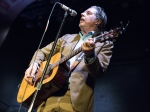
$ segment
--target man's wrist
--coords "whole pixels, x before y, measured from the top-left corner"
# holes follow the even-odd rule
[[[96,57],[96,55],[94,53],[93,55],[87,56],[85,55],[84,57],[86,64],[90,64],[90,63],[94,62],[94,61]]]
[[[38,70],[39,68],[39,63],[35,62],[32,63],[32,64],[37,66]]]
[[[94,53],[90,55],[85,55],[87,54],[84,55],[86,59],[87,58],[91,58],[95,57],[95,53]]]

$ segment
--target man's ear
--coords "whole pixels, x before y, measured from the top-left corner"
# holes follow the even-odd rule
[[[97,18],[95,24],[98,25],[100,25],[102,21],[98,19]]]

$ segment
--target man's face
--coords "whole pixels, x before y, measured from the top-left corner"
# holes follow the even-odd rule
[[[79,23],[79,27],[82,29],[86,28],[87,29],[88,28],[90,30],[94,30],[96,26],[95,24],[97,23],[96,16],[96,9],[94,8],[90,8],[88,9],[82,13],[81,14],[80,22]]]

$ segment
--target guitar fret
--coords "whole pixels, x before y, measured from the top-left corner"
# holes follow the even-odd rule
[[[75,50],[70,54],[66,56],[61,58],[62,59],[56,62],[51,65],[51,69],[52,69],[64,62],[77,54],[82,51],[81,47],[79,47],[79,48]]]

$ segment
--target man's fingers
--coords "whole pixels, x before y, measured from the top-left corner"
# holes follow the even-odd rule
[[[24,78],[28,84],[33,85],[32,80],[33,77],[29,76],[28,78],[26,74]]]
[[[28,77],[34,77],[35,73],[36,75],[37,70],[38,69],[32,66],[31,66],[26,70],[25,75]]]
[[[38,71],[38,66],[35,64],[31,64],[29,68],[25,71],[25,77],[24,77],[28,84],[34,85],[33,84],[33,79],[35,75]]]
[[[35,73],[36,75],[37,70],[36,69],[32,69],[31,73],[31,77],[34,77]]]
[[[93,41],[88,41],[84,43],[84,46],[91,49],[91,48],[95,47],[95,45]]]

